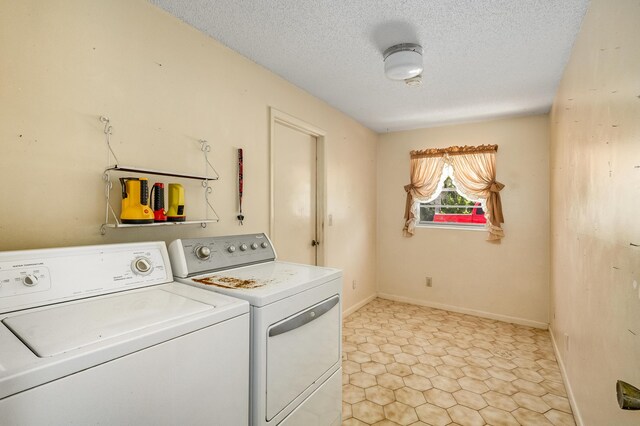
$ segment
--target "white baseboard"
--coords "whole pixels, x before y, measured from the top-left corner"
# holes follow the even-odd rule
[[[553,332],[550,326],[549,330],[555,354],[561,373],[566,391],[567,391],[568,398],[577,426],[584,426],[580,412],[578,408],[572,388],[567,375],[563,360],[560,356],[560,353]]]
[[[458,307],[455,306],[414,299],[406,297],[381,293],[377,293],[377,297],[390,300],[439,309],[460,313],[512,323],[543,329],[548,329],[548,324],[546,323],[520,318],[471,309]]]
[[[347,309],[343,311],[343,318],[346,317],[359,309],[367,304],[373,300],[378,296],[375,292],[374,294],[359,302]]]

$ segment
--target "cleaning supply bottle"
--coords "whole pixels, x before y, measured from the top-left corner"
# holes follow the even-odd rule
[[[167,220],[164,201],[165,200],[164,185],[163,183],[155,182],[151,190],[151,206],[153,211],[154,217],[154,222],[166,222]]]
[[[185,208],[184,193],[184,189],[181,184],[173,183],[169,183],[168,188],[169,195],[168,198],[169,207],[167,211],[167,221],[174,222],[182,222],[186,220]]]
[[[124,177],[126,178],[119,178],[122,186],[122,205],[120,219],[122,223],[129,224],[145,224],[154,222],[154,215],[148,203],[149,199],[148,178],[142,178]]]

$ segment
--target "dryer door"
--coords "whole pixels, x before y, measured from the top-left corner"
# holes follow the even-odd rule
[[[267,422],[274,417],[299,395],[312,385],[320,377],[340,361],[340,312],[339,295],[335,295],[301,312],[295,314],[269,327],[267,333]]]

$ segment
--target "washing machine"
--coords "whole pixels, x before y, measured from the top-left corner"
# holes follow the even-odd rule
[[[243,300],[174,283],[165,242],[150,242],[6,252],[0,252],[0,422],[4,425],[61,425],[65,424],[146,425],[206,424],[243,425],[248,424],[249,400],[249,304]]]
[[[252,425],[287,425],[324,426],[341,424],[342,392],[341,353],[342,272],[336,269],[278,261],[272,244],[265,234],[254,234],[175,240],[168,247],[175,279],[186,284],[248,301],[251,306],[251,362],[250,421]]]

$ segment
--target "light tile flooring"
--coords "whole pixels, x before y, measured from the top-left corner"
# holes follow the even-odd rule
[[[553,350],[548,331],[435,309],[380,299],[376,299],[343,320],[343,425],[511,425],[575,425],[574,420]]]

